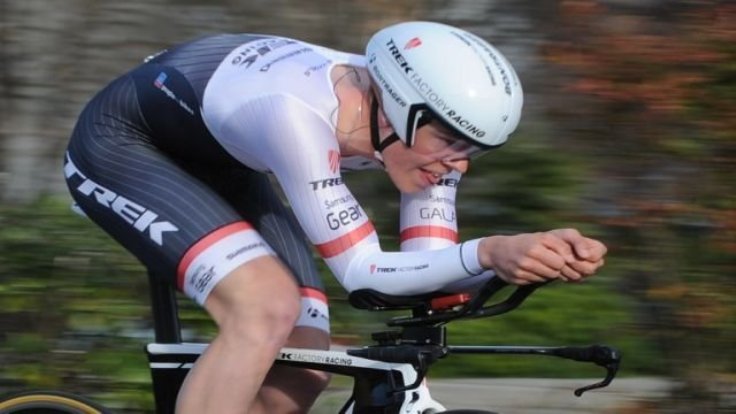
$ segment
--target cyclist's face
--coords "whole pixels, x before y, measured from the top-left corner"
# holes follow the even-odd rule
[[[415,136],[415,143],[412,150],[436,161],[448,162],[467,161],[483,153],[482,149],[453,134],[450,130],[435,121],[417,130]]]
[[[384,152],[384,159],[389,176],[400,191],[409,193],[423,190],[438,183],[444,175],[454,170],[464,174],[468,170],[470,157],[480,153],[480,149],[468,143],[453,136],[451,132],[436,122],[433,122],[418,129],[415,135],[415,142],[411,149],[400,143],[389,146]]]

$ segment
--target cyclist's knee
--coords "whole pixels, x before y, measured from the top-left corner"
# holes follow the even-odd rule
[[[280,342],[285,342],[299,316],[300,304],[298,289],[290,273],[274,258],[269,257],[250,262],[235,269],[217,284],[204,304],[217,324],[221,334],[233,334],[238,337]]]
[[[257,310],[247,303],[233,308],[231,313],[217,322],[220,334],[244,340],[266,344],[272,344],[279,347],[285,343],[299,314],[298,302],[275,297],[270,303],[260,303]],[[295,303],[293,307],[291,302]]]

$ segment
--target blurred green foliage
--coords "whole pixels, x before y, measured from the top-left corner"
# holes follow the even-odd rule
[[[736,196],[734,192],[736,156],[736,35],[733,22],[736,17],[736,5],[732,2],[669,2],[648,10],[621,7],[592,0],[561,2],[558,17],[565,26],[545,48],[546,59],[565,72],[571,82],[554,86],[558,93],[570,93],[583,103],[554,109],[558,126],[586,131],[573,139],[575,151],[595,158],[597,220],[608,232],[613,258],[619,258],[620,290],[631,299],[643,340],[652,342],[663,359],[663,374],[679,379],[679,387],[660,404],[660,412],[735,412],[736,404],[732,397],[736,388],[736,360],[732,357],[736,334],[736,279]]]
[[[24,207],[0,206],[0,304],[0,325],[4,328],[0,337],[1,388],[59,388],[96,397],[110,406],[135,411],[150,409],[152,399],[143,345],[153,339],[145,270],[134,259],[85,218],[73,214],[65,197],[47,197]],[[624,346],[624,353],[634,356],[626,362],[626,374],[657,373],[657,359],[646,356],[647,343],[637,339],[631,314],[623,298],[610,292],[610,273],[589,284],[550,287],[535,295],[524,308],[496,321],[483,320],[458,324],[449,328],[452,343],[549,345],[606,342]],[[538,226],[549,227],[566,220],[567,199],[575,195],[573,160],[556,156],[542,157],[534,146],[521,144],[480,159],[461,194],[465,237],[488,233],[493,226],[507,232]],[[575,364],[540,364],[537,359],[513,357],[460,357],[438,364],[434,375],[588,376],[600,374]],[[342,289],[321,264],[331,303],[332,324],[335,342],[350,345],[368,344],[370,331],[382,329],[382,321],[392,315],[359,311],[349,307]],[[376,195],[393,193],[385,176],[368,174],[368,179],[350,175],[347,180],[375,218],[385,248],[396,247],[398,205]],[[184,298],[180,311],[187,341],[206,341],[215,331],[206,313]],[[519,170],[514,166],[532,164],[536,168]],[[515,208],[509,208],[503,200],[514,199]]]
[[[2,14],[19,20],[0,31],[3,37],[0,115],[0,138],[25,140],[38,139],[38,149],[61,154],[63,144],[50,140],[66,133],[87,96],[112,76],[163,45],[207,32],[245,30],[279,32],[349,50],[361,50],[360,38],[390,20],[413,18],[443,19],[507,39],[522,38],[511,45],[544,60],[523,79],[529,100],[520,131],[509,144],[474,162],[460,189],[458,209],[462,238],[572,226],[609,244],[608,265],[599,276],[582,285],[551,285],[536,293],[521,309],[499,318],[451,324],[448,335],[452,343],[543,345],[609,343],[624,351],[623,375],[663,375],[680,385],[658,403],[633,409],[637,413],[735,413],[736,361],[732,356],[736,337],[736,197],[736,98],[736,4],[719,1],[624,2],[585,0],[527,2],[314,2],[307,20],[295,1],[265,7],[259,2],[186,2],[172,15],[173,2],[129,2],[121,9],[115,2],[70,2],[68,10],[50,9],[44,2],[2,2]],[[147,280],[143,267],[86,219],[71,214],[66,197],[46,197],[22,206],[0,205],[0,391],[25,388],[57,388],[96,397],[110,406],[140,413],[150,410],[152,398],[143,344],[152,339]],[[433,376],[592,376],[600,373],[575,363],[526,357],[452,357],[438,364]],[[347,181],[374,220],[386,250],[397,247],[398,195],[381,171],[349,175]],[[361,312],[348,306],[343,291],[323,268],[331,305],[333,333],[337,344],[362,344],[389,314]],[[188,300],[180,301],[187,341],[206,341],[215,331],[207,316]],[[38,50],[31,59],[26,50]]]

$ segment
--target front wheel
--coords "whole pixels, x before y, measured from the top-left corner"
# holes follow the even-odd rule
[[[3,396],[0,400],[0,413],[5,414],[108,414],[109,412],[102,407],[82,397],[68,393],[56,391],[29,391]]]

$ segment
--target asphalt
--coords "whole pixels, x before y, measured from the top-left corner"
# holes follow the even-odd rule
[[[576,388],[597,382],[601,379],[506,379],[471,379],[431,380],[429,385],[433,398],[439,401],[449,409],[481,409],[493,411],[502,414],[595,414],[625,412],[636,412],[636,405],[648,400],[652,400],[665,396],[671,386],[670,382],[657,378],[635,378],[617,379],[607,388],[591,391],[578,398],[572,393]],[[320,398],[311,413],[316,414],[333,414],[337,412],[350,393],[347,389],[329,389]]]

